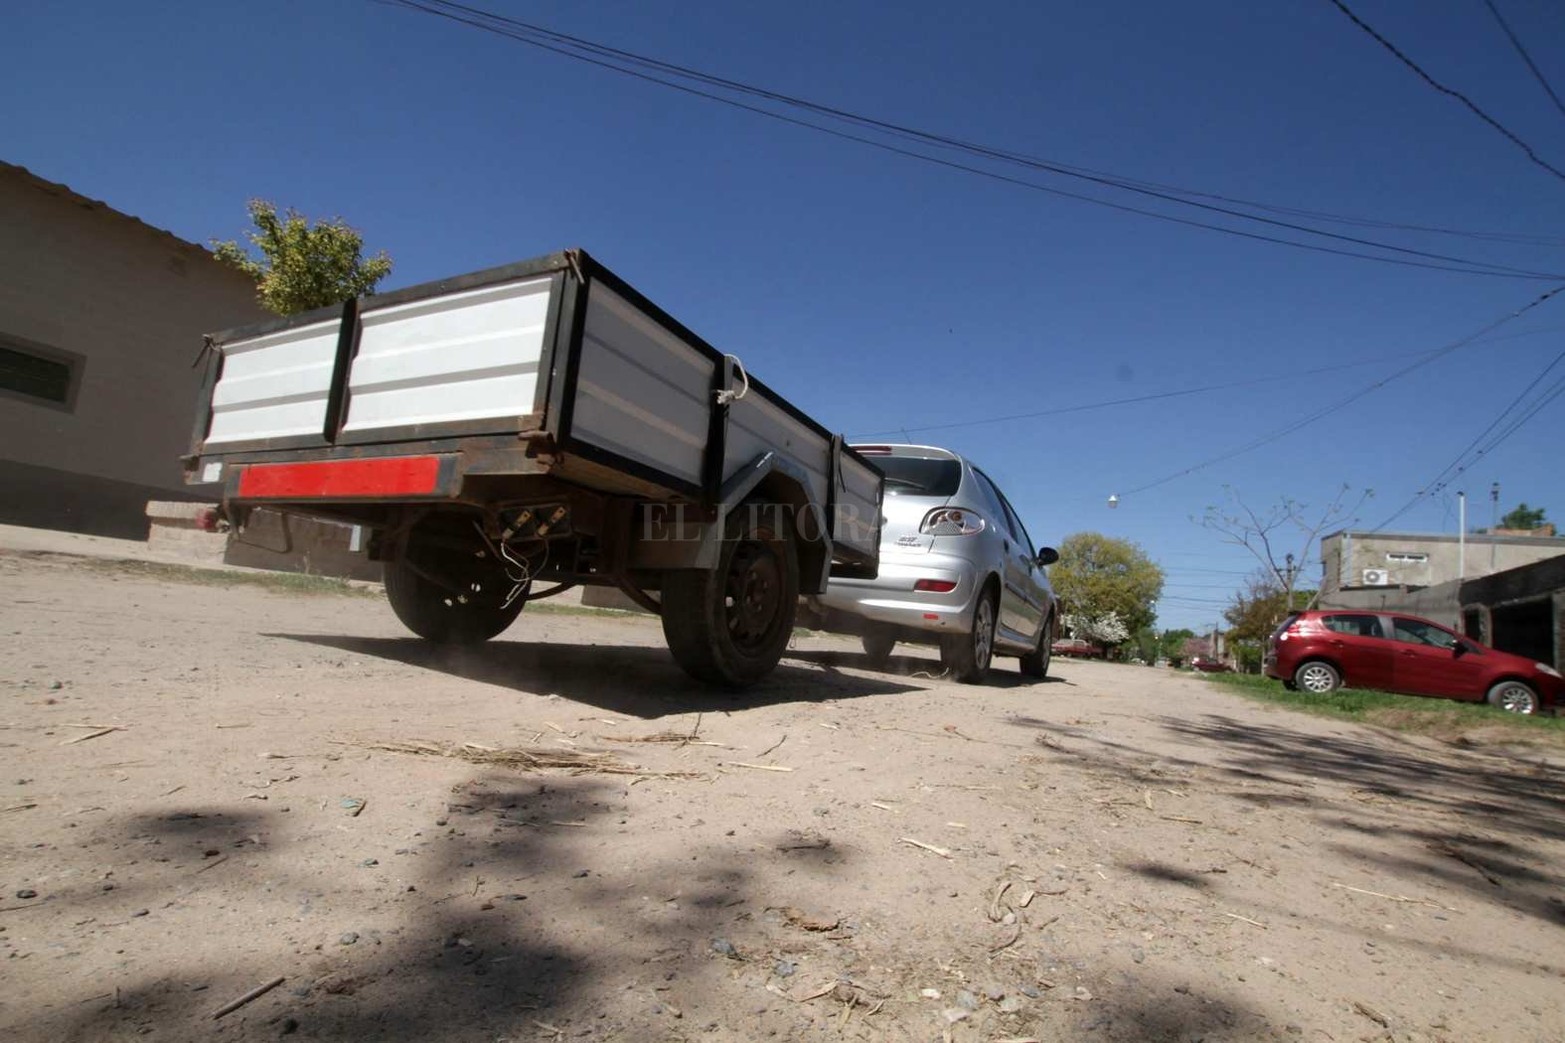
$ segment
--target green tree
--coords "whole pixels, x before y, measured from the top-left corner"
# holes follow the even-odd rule
[[[1235,593],[1233,603],[1223,613],[1230,627],[1226,635],[1230,649],[1245,673],[1257,672],[1261,664],[1266,640],[1288,614],[1290,601],[1294,610],[1306,608],[1317,597],[1314,590],[1283,590],[1266,572],[1262,571],[1250,579],[1245,590]]]
[[[248,210],[255,228],[245,235],[262,256],[258,261],[248,249],[233,241],[213,241],[215,257],[242,270],[256,281],[259,303],[280,315],[290,315],[334,304],[373,292],[377,284],[391,272],[392,262],[384,252],[364,258],[362,236],[338,217],[313,223],[292,208],[280,214],[274,204],[258,199],[248,202]]]
[[[1532,530],[1541,527],[1545,522],[1546,508],[1531,508],[1523,501],[1518,507],[1505,514],[1500,520],[1499,528],[1522,530]]]
[[[1172,665],[1179,666],[1186,654],[1186,643],[1196,637],[1194,631],[1186,628],[1179,628],[1164,631],[1161,635],[1159,641],[1159,650],[1161,657],[1169,661]]]
[[[1164,579],[1163,571],[1134,543],[1093,532],[1081,532],[1067,537],[1059,547],[1059,560],[1048,569],[1052,585],[1068,613],[1098,620],[1114,613],[1132,635],[1151,625],[1155,617],[1154,605],[1162,590]]]
[[[1236,592],[1230,605],[1223,614],[1230,627],[1228,634],[1231,641],[1259,644],[1265,641],[1289,612],[1290,595],[1293,610],[1305,609],[1314,599],[1317,593],[1313,590],[1284,591],[1268,576],[1262,573],[1251,577],[1245,590]]]

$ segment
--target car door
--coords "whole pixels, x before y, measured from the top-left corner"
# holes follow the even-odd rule
[[[1035,639],[1042,613],[1042,599],[1034,552],[1027,534],[1003,494],[987,475],[975,467],[974,472],[996,512],[996,522],[1005,537],[1002,542],[1002,592],[999,622],[1007,632],[1006,639],[1014,644],[1030,644]]]
[[[1394,683],[1394,660],[1395,644],[1387,637],[1381,617],[1371,613],[1342,612],[1323,615],[1321,622],[1327,632],[1323,640],[1325,653],[1337,661],[1346,684],[1352,687],[1391,689]]]
[[[1484,665],[1479,656],[1458,654],[1460,639],[1456,634],[1427,621],[1408,617],[1393,616],[1392,633],[1396,649],[1393,688],[1400,692],[1477,701],[1485,696]]]

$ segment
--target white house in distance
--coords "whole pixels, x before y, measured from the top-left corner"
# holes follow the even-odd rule
[[[189,499],[199,492],[183,485],[180,456],[189,450],[201,370],[192,366],[206,333],[267,318],[256,301],[255,285],[246,275],[216,260],[207,250],[11,164],[0,162],[0,375],[0,523],[136,538],[147,536],[147,501]]]
[[[1454,534],[1422,534],[1341,530],[1324,537],[1321,542],[1323,573],[1321,589],[1325,595],[1358,589],[1419,588],[1434,586],[1459,579],[1475,579],[1565,554],[1565,538],[1555,537],[1552,525],[1540,530],[1498,530],[1491,534],[1470,534],[1463,540]]]

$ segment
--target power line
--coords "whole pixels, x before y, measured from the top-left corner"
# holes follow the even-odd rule
[[[1378,531],[1385,528],[1427,496],[1441,492],[1469,467],[1534,414],[1542,403],[1537,404],[1503,433],[1501,438],[1484,449],[1470,461],[1462,462],[1543,380],[1549,373],[1565,359],[1565,351],[1562,351],[1520,392],[1499,412],[1489,424],[1462,449],[1451,462],[1405,504],[1371,531]],[[1543,401],[1551,400],[1552,385],[1542,396]]]
[[[1284,381],[1296,381],[1304,377],[1373,365],[1404,358],[1434,356],[1442,349],[1403,353],[1378,358],[1231,382],[1169,391],[1016,414],[922,426],[905,426],[852,437],[850,441],[866,440],[893,435],[956,429],[1066,414],[1235,389]],[[1518,332],[1513,337],[1531,336],[1548,330]],[[1493,341],[1513,338],[1487,338]]]
[[[449,0],[387,0],[397,6],[450,20],[572,59],[761,116],[927,163],[1070,199],[1164,221],[1312,251],[1421,268],[1487,276],[1550,280],[1565,277],[1426,251],[1331,232],[1199,202],[1146,187],[1144,183],[1093,174],[1086,171],[895,124],[601,44]],[[908,141],[950,149],[981,158],[1010,162],[1054,174],[1252,222],[1408,256],[1387,257],[1251,232],[1128,205],[1044,185],[839,130],[663,78],[673,76],[809,112]]]
[[[1436,360],[1473,343],[1487,333],[1518,318],[1565,290],[1563,285],[1549,290],[1522,307],[1490,323],[1474,333],[1452,342],[1421,359],[1323,408],[1249,443],[1154,481],[1130,490],[1121,497],[1142,492],[1196,472],[1217,463],[1228,460],[1280,439],[1338,411],[1394,381]]]
[[[1541,71],[1533,61],[1521,41],[1503,17],[1492,0],[1483,1],[1512,44],[1518,54],[1559,111],[1565,116],[1565,104],[1555,92]]]
[[[1342,0],[1328,0],[1357,26],[1374,39],[1432,88],[1457,100],[1482,120],[1517,146],[1536,164],[1561,180],[1565,180],[1565,172],[1546,162],[1523,140],[1479,107],[1462,92],[1446,86],[1435,79],[1388,40],[1354,13]]]

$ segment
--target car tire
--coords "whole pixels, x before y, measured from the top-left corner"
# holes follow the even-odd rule
[[[896,638],[891,632],[880,630],[869,630],[860,637],[863,650],[872,667],[876,669],[884,668],[888,663],[896,644]]]
[[[1295,671],[1293,680],[1298,689],[1311,695],[1327,695],[1337,690],[1342,684],[1341,674],[1332,664],[1319,660],[1313,660],[1302,664]]]
[[[1518,680],[1506,680],[1498,683],[1489,689],[1486,699],[1490,706],[1509,712],[1525,715],[1537,714],[1539,706],[1539,697],[1532,687]]]
[[[791,639],[798,599],[799,572],[797,552],[789,512],[781,505],[745,502],[729,513],[717,569],[672,569],[663,576],[661,621],[666,641],[677,663],[691,676],[706,683],[737,690],[761,680],[775,668]]]
[[[997,598],[992,588],[988,588],[981,595],[974,608],[971,629],[966,633],[944,635],[940,643],[941,663],[954,679],[963,684],[980,684],[985,680],[993,657],[993,646],[996,626]]]
[[[1037,647],[1031,652],[1020,657],[1020,671],[1022,675],[1034,680],[1041,680],[1047,678],[1052,658],[1052,619],[1046,619],[1040,631]]]

